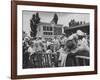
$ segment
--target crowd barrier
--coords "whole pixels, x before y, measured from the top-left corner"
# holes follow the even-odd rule
[[[52,54],[46,53],[36,53],[31,56],[31,60],[33,67],[39,68],[52,67],[59,67],[60,65],[59,57],[59,53],[55,53],[57,54],[53,53]],[[83,56],[78,56],[78,55],[73,58],[76,58],[70,61],[73,61],[68,63],[72,64],[69,66],[85,66],[89,65],[89,59],[90,61],[89,57]],[[66,66],[68,66],[67,64]]]

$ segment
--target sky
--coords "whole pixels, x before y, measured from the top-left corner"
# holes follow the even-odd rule
[[[89,14],[79,13],[70,13],[64,12],[66,13],[62,12],[64,13],[58,12],[56,12],[56,13],[58,16],[58,24],[62,24],[64,26],[68,26],[68,22],[69,23],[71,19],[75,19],[75,21],[84,21],[87,22],[85,23],[90,22],[90,15]],[[23,25],[23,30],[28,33],[30,32],[30,19],[33,17],[31,16],[37,12],[34,11],[23,11],[22,15],[24,15],[22,17],[23,21],[22,19]],[[55,12],[38,12],[40,17],[40,21],[43,22],[50,23],[51,22],[53,18],[55,13],[53,13]]]

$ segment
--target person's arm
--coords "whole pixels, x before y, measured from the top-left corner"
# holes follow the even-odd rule
[[[88,45],[81,44],[81,45],[76,48],[77,49],[71,50],[71,53],[77,53],[79,51],[88,51],[88,53],[90,49],[89,49]]]
[[[89,46],[84,44],[80,46],[79,45],[78,50],[84,50],[89,52],[90,50],[90,48],[88,47]]]

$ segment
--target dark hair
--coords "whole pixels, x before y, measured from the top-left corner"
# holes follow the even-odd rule
[[[67,48],[70,50],[74,49],[75,47],[76,49],[76,42],[73,40],[68,40],[66,43]]]

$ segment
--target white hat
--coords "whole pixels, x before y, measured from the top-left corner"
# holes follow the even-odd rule
[[[80,31],[82,30],[77,30],[76,34],[80,36],[84,36],[84,32]]]
[[[26,35],[25,40],[29,40],[29,37],[27,36]]]
[[[72,40],[74,38],[73,35],[72,35],[68,37],[68,40]]]
[[[69,39],[67,40],[77,39],[79,37],[75,34],[73,34],[67,38]]]

